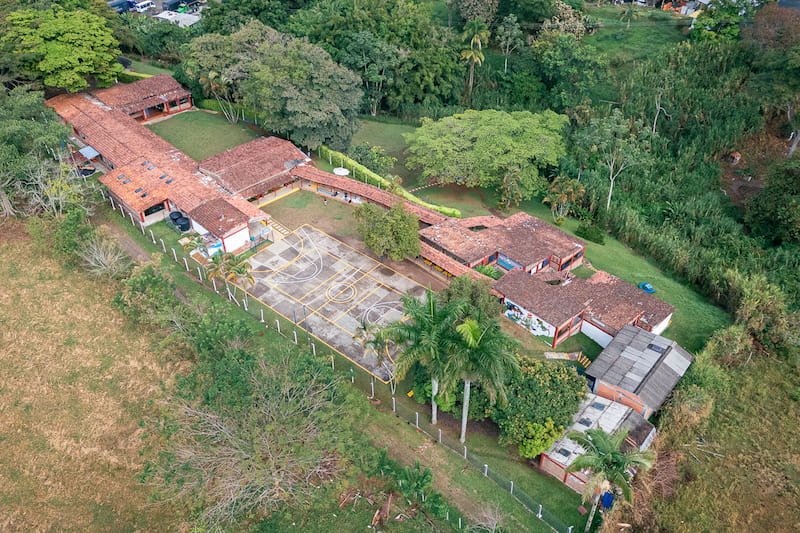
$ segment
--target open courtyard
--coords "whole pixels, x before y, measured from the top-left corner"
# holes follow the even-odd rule
[[[250,260],[256,282],[250,292],[253,296],[345,356],[351,361],[385,383],[390,379],[392,368],[391,356],[379,358],[374,350],[366,350],[358,336],[365,324],[383,325],[402,318],[401,295],[410,292],[416,296],[424,295],[424,287],[403,275],[309,225],[303,225],[281,240],[259,252]]]

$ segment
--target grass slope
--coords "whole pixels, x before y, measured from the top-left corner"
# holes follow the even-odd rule
[[[134,72],[145,74],[153,75],[164,74],[168,74],[172,75],[172,71],[168,69],[164,68],[158,66],[152,62],[146,62],[138,60],[131,60],[131,67]]]
[[[180,530],[174,507],[148,505],[149,489],[135,481],[145,458],[138,456],[143,444],[139,420],[151,410],[149,402],[160,399],[162,384],[178,370],[163,361],[154,337],[129,327],[121,315],[109,304],[115,292],[108,284],[87,279],[60,266],[55,260],[35,252],[19,223],[6,222],[0,242],[0,342],[0,402],[2,418],[0,425],[0,529],[7,531],[171,531]]]
[[[800,378],[794,365],[756,357],[751,364],[730,372],[731,384],[726,391],[714,394],[714,409],[708,419],[707,427],[691,427],[688,432],[668,425],[665,436],[674,442],[673,448],[682,456],[677,467],[682,478],[674,497],[658,499],[654,504],[660,530],[678,533],[762,531],[787,532],[800,530],[800,434],[797,430],[797,422],[800,418]],[[723,457],[701,453],[693,444],[702,437],[712,451]],[[692,451],[698,460],[689,456]]]
[[[590,7],[586,6],[583,11],[600,22],[601,26],[597,33],[584,36],[584,43],[594,46],[609,59],[609,69],[607,81],[596,88],[592,96],[595,104],[605,101],[617,101],[616,80],[624,79],[627,73],[631,71],[637,62],[653,55],[662,53],[685,38],[686,30],[690,23],[690,19],[659,10],[640,8],[638,18],[634,20],[628,29],[627,24],[619,19],[625,7],[619,6]]]
[[[195,160],[200,161],[256,138],[258,134],[240,124],[234,125],[227,121],[223,115],[210,113],[203,111],[188,111],[147,126],[153,132]]]

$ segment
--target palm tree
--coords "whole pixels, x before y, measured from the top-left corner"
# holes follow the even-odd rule
[[[228,284],[230,269],[233,264],[231,258],[235,255],[231,253],[217,253],[211,256],[211,260],[205,266],[208,279],[218,279],[224,281],[227,289]]]
[[[241,284],[243,291],[255,284],[255,279],[251,272],[252,266],[243,256],[237,256],[233,254],[228,254],[230,255],[226,278],[231,281],[234,285]]]
[[[465,60],[469,65],[469,75],[465,100],[468,103],[471,99],[471,95],[474,82],[474,75],[475,65],[481,65],[485,58],[482,49],[484,44],[488,43],[490,32],[484,21],[480,19],[475,19],[466,23],[462,36],[462,40],[469,43],[469,48],[464,49],[461,53],[461,58]]]
[[[207,248],[204,239],[200,236],[196,236],[183,245],[183,249],[185,253],[190,253],[197,250],[203,253],[207,253]]]
[[[590,528],[601,494],[613,488],[624,497],[625,501],[632,501],[631,472],[633,468],[647,470],[651,468],[655,459],[655,454],[651,451],[642,451],[635,449],[625,452],[621,452],[621,446],[627,437],[628,430],[618,432],[612,436],[601,429],[589,429],[584,432],[572,431],[567,436],[587,451],[575,459],[566,471],[590,470],[591,474],[585,488],[584,499],[593,499],[592,509],[586,525],[586,532]]]
[[[563,218],[568,214],[572,204],[581,198],[585,193],[585,187],[577,180],[572,179],[563,175],[559,175],[552,183],[549,189],[549,194],[543,199],[543,203],[549,203],[554,219]]]
[[[506,401],[506,385],[513,374],[518,371],[519,365],[516,349],[520,343],[503,332],[497,320],[482,318],[478,312],[478,319],[467,318],[455,328],[459,336],[451,350],[452,354],[446,367],[443,389],[447,391],[451,390],[457,381],[464,381],[464,392],[462,406],[462,422],[460,442],[465,443],[471,384],[476,381],[481,384],[483,389],[488,395],[492,404],[499,398],[502,403]]]
[[[437,424],[438,406],[435,398],[439,392],[439,385],[446,364],[447,348],[452,345],[453,326],[463,311],[464,303],[458,302],[440,306],[435,293],[428,287],[425,300],[421,301],[409,293],[402,297],[404,319],[388,324],[379,334],[382,338],[391,340],[401,349],[395,365],[395,375],[398,380],[402,379],[415,363],[425,366],[431,378],[432,413],[431,424]]]
[[[631,22],[639,17],[639,10],[636,5],[631,1],[623,10],[619,18],[623,22],[627,21],[626,29],[630,29]]]
[[[212,95],[220,105],[220,109],[228,121],[235,124],[240,118],[240,113],[235,107],[232,100],[233,84],[232,80],[223,74],[214,71],[210,71],[198,79],[206,96]]]

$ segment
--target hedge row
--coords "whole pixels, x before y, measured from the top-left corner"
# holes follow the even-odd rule
[[[356,161],[341,153],[330,149],[324,145],[319,147],[319,153],[320,157],[327,157],[330,163],[337,162],[339,166],[349,169],[353,178],[364,182],[377,184],[384,189],[391,189],[392,185],[388,180],[378,175]],[[461,218],[461,214],[460,210],[454,208],[432,204],[421,199],[401,187],[397,187],[394,193],[409,201],[451,217]]]

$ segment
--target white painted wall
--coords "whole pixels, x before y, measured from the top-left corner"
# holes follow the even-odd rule
[[[667,317],[660,323],[654,327],[653,326],[652,332],[658,335],[664,332],[670,324],[672,318],[672,314]]]
[[[193,219],[190,219],[192,228],[196,231],[201,235],[205,235],[209,233],[210,232],[206,229],[200,224]]]
[[[233,252],[250,243],[249,227],[245,227],[224,239],[224,244],[226,252]]]
[[[505,301],[508,304],[514,305],[520,309],[522,313],[516,314],[509,310],[503,312],[506,316],[521,326],[528,330],[534,335],[553,337],[555,333],[555,327],[541,319],[534,314],[528,311],[521,306],[506,298]]]
[[[610,343],[613,338],[614,337],[594,325],[584,320],[581,325],[580,331],[603,347],[606,347]]]

